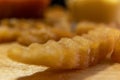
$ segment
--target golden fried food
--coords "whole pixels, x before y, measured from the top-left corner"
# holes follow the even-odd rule
[[[120,28],[113,23],[109,24],[110,25],[103,24],[99,24],[88,22],[81,22],[77,24],[74,30],[74,33],[78,34],[76,35],[81,35],[86,34],[90,31],[95,29],[99,27],[105,27],[118,28],[116,29]]]
[[[44,19],[45,23],[51,26],[52,27],[57,27],[63,29],[67,31],[70,31],[71,29],[71,24],[72,26],[71,20],[72,22],[71,15],[70,17],[69,12],[62,7],[60,6],[55,6],[51,7],[47,10],[46,11],[44,15],[45,18]]]
[[[48,25],[53,25],[62,21],[62,19],[68,19],[68,14],[67,9],[66,11],[63,7],[59,6],[55,6],[48,8],[45,13],[44,15],[46,23],[50,24]]]
[[[57,35],[53,33],[50,29],[46,28],[43,28],[39,29],[31,29],[25,30],[21,32],[20,33],[19,37],[17,39],[18,42],[25,45],[30,45],[32,43],[44,43],[48,41],[49,40],[58,40],[58,39]]]
[[[62,38],[63,37],[72,37],[73,35],[73,34],[70,29],[70,26],[68,29],[68,24],[67,23],[63,21],[60,25],[56,27],[56,26],[51,27],[45,23],[39,20],[35,20],[31,19],[28,20],[24,19],[4,19],[0,21],[1,23],[0,25],[1,27],[4,26],[9,29],[10,28],[13,32],[17,32],[19,35],[15,38],[13,38],[13,40],[25,45],[30,45],[32,43],[44,43],[48,41],[49,40],[58,40]],[[6,36],[4,37],[8,37],[10,36]],[[67,24],[67,27],[64,26],[66,26]],[[8,32],[9,34],[9,31]],[[1,38],[2,40],[2,37]],[[7,40],[6,41],[7,43]]]
[[[59,40],[63,37],[69,37],[70,38],[74,36],[73,33],[66,31],[58,29],[50,28],[42,28],[40,29],[33,29],[25,30],[22,32],[20,32],[20,34],[17,39],[18,42],[25,45],[30,45],[32,43],[44,43],[48,41],[49,40],[54,40],[58,41]]]
[[[82,80],[80,79],[87,80],[102,80],[100,79],[105,80],[119,80],[120,78],[119,74],[120,72],[120,64],[116,63],[112,64],[114,63],[107,62],[106,64],[106,62],[90,68],[85,70],[58,70],[60,71],[52,70],[45,70],[48,68],[40,66],[36,66],[24,64],[17,62],[13,61],[6,56],[6,53],[8,49],[14,45],[15,44],[11,44],[9,43],[7,44],[0,45],[0,79],[3,80]]]
[[[0,27],[0,43],[7,42],[15,41],[17,38],[19,34],[16,30],[10,28],[4,27]]]
[[[120,31],[116,29],[104,27],[100,27],[93,30],[89,32],[89,33],[82,36],[77,36],[71,39],[69,38],[63,38],[59,41],[58,42],[51,40],[49,41],[45,44],[40,44],[34,43],[32,44],[28,47],[24,47],[20,45],[17,45],[8,51],[8,56],[12,59],[21,62],[30,64],[41,65],[47,66],[53,69],[83,69],[90,66],[94,65],[105,60],[108,55],[110,55],[110,58],[113,52],[116,42],[120,35]]]
[[[112,61],[117,62],[119,62],[120,64],[120,35],[117,41],[116,40],[116,44],[114,50],[114,51],[111,57],[112,59]]]
[[[49,27],[47,25],[40,20],[26,19],[19,19],[13,18],[11,19],[4,19],[0,21],[0,25],[3,26],[5,26],[11,28],[15,28],[21,30],[29,29],[34,28],[38,28],[47,27],[45,26]]]
[[[71,31],[68,31],[63,29],[57,28],[52,28],[52,32],[54,32],[59,39],[64,38],[62,37],[67,37],[71,38],[76,35]]]
[[[78,23],[75,29],[75,33],[79,35],[81,35],[87,33],[92,30],[98,27],[100,27],[94,23],[83,22],[81,23],[82,22]]]

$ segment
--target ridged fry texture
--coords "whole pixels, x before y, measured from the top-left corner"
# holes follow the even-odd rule
[[[42,65],[50,67],[52,69],[82,69],[86,68],[90,66],[92,66],[105,60],[108,55],[109,55],[109,58],[113,57],[113,53],[114,53],[114,56],[119,55],[120,55],[118,52],[120,49],[115,46],[118,46],[119,48],[119,44],[116,43],[119,41],[120,31],[116,29],[104,27],[100,27],[88,32],[88,33],[81,36],[77,36],[70,39],[71,38],[62,38],[61,40],[57,42],[52,40],[48,41],[46,44],[42,44],[34,43],[32,44],[28,47],[24,47],[20,45],[16,45],[8,51],[8,56],[12,59],[21,62],[29,64],[40,65]],[[113,59],[115,58],[111,58]]]

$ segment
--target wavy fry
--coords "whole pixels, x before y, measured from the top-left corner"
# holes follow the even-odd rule
[[[4,19],[0,21],[0,28],[1,26],[0,31],[1,31],[0,34],[0,41],[3,42],[3,41],[5,42],[9,42],[11,40],[16,41],[21,44],[26,45],[30,45],[30,44],[35,42],[38,43],[45,43],[49,40],[58,40],[62,38],[63,37],[73,37],[73,33],[71,32],[70,27],[69,25],[65,25],[66,21],[65,23],[60,23],[58,27],[58,25],[54,26],[47,25],[47,24],[39,20],[27,19],[29,20],[23,19]],[[68,28],[70,29],[65,29],[64,26],[69,26]],[[16,35],[17,32],[17,36],[13,36]]]
[[[55,41],[50,40],[45,44],[33,44],[28,47],[24,47],[19,45],[17,45],[8,51],[8,56],[12,59],[21,62],[30,64],[41,65],[47,66],[54,69],[83,69],[90,66],[94,65],[101,62],[102,61],[106,59],[107,55],[111,55],[113,53],[114,47],[116,43],[116,42],[119,38],[120,34],[120,31],[116,29],[104,27],[99,27],[101,28],[96,28],[96,29],[89,32],[89,33],[82,36],[77,36],[71,39],[67,38],[64,38],[57,42]],[[118,50],[114,51],[115,52]]]

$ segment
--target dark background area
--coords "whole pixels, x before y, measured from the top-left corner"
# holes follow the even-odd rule
[[[49,4],[49,0],[19,0],[17,3],[17,0],[0,0],[0,19],[7,18],[41,18],[43,17],[43,13],[45,9],[46,9]],[[50,6],[51,5],[61,5],[65,7],[63,8],[66,8],[65,3],[66,0],[50,0],[51,2]]]
[[[57,4],[61,5],[65,7],[65,0],[52,0],[51,5],[57,5]]]

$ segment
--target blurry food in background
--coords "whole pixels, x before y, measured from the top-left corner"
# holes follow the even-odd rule
[[[96,29],[94,28],[101,27],[97,24],[88,22],[82,22],[78,23],[75,29],[75,33],[78,35],[81,35],[86,33],[86,34],[90,31]]]
[[[3,26],[10,27],[11,28],[15,28],[20,30],[24,30],[34,28],[38,28],[47,27],[45,26],[49,27],[45,24],[44,23],[44,22],[39,19],[22,19],[13,18],[9,19],[4,19],[0,20],[0,25]]]
[[[70,28],[72,24],[71,21],[71,16],[69,14],[68,10],[67,10],[61,6],[53,6],[49,8],[45,11],[44,18],[45,21],[48,25],[60,28],[64,29],[62,30],[70,31]]]
[[[0,27],[0,43],[11,42],[16,41],[16,37],[17,38],[19,33],[14,29],[13,29],[6,27]]]
[[[75,34],[71,29],[71,28],[68,29],[72,31],[70,31],[66,30],[61,28],[62,29],[58,28],[53,28],[52,30],[56,35],[57,36],[61,38],[65,38],[66,37],[73,38],[71,37],[75,36]],[[60,39],[59,38],[59,40],[60,40]]]
[[[32,43],[44,43],[48,41],[49,40],[56,40],[56,41],[61,39],[63,37],[70,37],[68,38],[75,36],[73,35],[75,34],[70,31],[66,30],[61,27],[53,26],[51,26],[40,20],[26,19],[4,19],[0,21],[0,28],[1,28],[4,30],[0,32],[0,41],[2,42],[4,39],[4,42],[9,42],[10,39],[14,41],[16,41],[20,43],[21,44],[26,45],[30,45]],[[70,26],[69,29],[71,29]],[[16,34],[17,32],[17,36]]]
[[[61,6],[53,6],[51,7],[46,10],[44,15],[45,19],[46,22],[51,25],[55,25],[57,23],[61,22],[62,19],[67,17],[68,13],[67,14],[67,10],[66,10]]]
[[[43,14],[44,11],[48,6],[50,2],[50,0],[0,0],[0,18],[15,18],[13,17],[20,18],[40,18]]]
[[[44,43],[48,41],[49,40],[58,40],[58,39],[57,35],[52,32],[51,29],[47,28],[35,29],[37,28],[33,28],[31,29],[25,30],[20,32],[20,36],[19,34],[17,41],[21,44],[26,45],[30,45],[32,43]]]
[[[75,27],[73,32],[77,35],[81,35],[80,36],[84,34],[86,34],[90,31],[102,26],[103,27],[107,27],[119,29],[119,26],[115,25],[114,23],[108,24],[101,23],[101,24],[94,23],[90,22],[78,22]]]
[[[116,19],[117,17],[118,7],[120,3],[120,1],[118,0],[67,0],[67,5],[70,11],[70,12],[72,15],[75,21],[87,21],[101,23],[107,23],[114,22],[118,19]]]
[[[74,26],[76,28],[72,29],[71,25],[73,24],[68,21],[68,20],[63,17],[63,18],[61,21],[61,18],[57,18],[58,22],[58,25],[57,22],[54,22],[53,25],[49,24],[45,21],[44,23],[45,17],[44,20],[36,19],[37,20],[31,19],[4,19],[0,21],[0,27],[2,31],[0,33],[1,37],[0,35],[0,41],[1,43],[4,42],[16,41],[17,42],[24,45],[30,45],[32,43],[45,43],[49,40],[55,40],[57,41],[61,39],[62,38],[71,38],[75,36],[76,35],[82,35],[89,32],[89,31],[101,26],[103,26],[107,27],[103,24],[99,24],[99,25],[95,23],[86,22],[82,22],[78,23]],[[110,26],[109,24],[109,27],[114,27],[115,29],[115,26]],[[62,21],[63,20],[63,23]]]
[[[62,37],[69,36],[69,38],[72,34],[73,35],[75,34],[70,32],[72,32],[71,25],[72,27],[72,19],[70,15],[69,14],[68,10],[61,6],[55,5],[53,6],[52,6],[45,11],[44,18],[45,23],[51,26],[51,27],[55,27],[53,30],[57,35]]]

